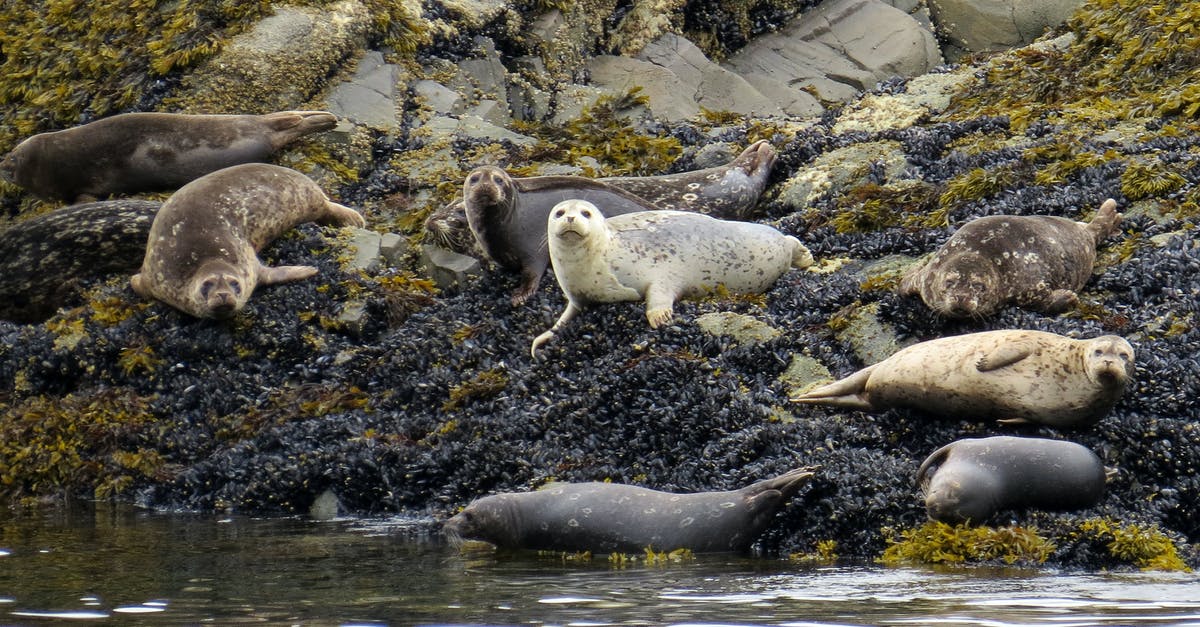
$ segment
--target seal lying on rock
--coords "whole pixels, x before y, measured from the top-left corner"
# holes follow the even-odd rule
[[[364,226],[364,218],[354,210],[330,201],[316,184],[303,174],[287,168],[265,164],[244,164],[213,172],[184,186],[166,201],[153,222],[141,272],[130,279],[133,289],[144,298],[161,300],[195,317],[228,318],[241,309],[257,286],[304,279],[317,274],[317,268],[309,266],[264,267],[256,255],[262,247],[296,225],[311,221],[337,225]]]
[[[1105,493],[1106,471],[1100,459],[1090,450],[1076,443],[1049,439],[999,436],[984,438],[958,440],[937,450],[923,462],[917,473],[917,483],[924,493],[929,519],[952,524],[967,522],[981,524],[1003,509],[1037,509],[1053,511],[1068,511],[1086,508],[1097,504]]]
[[[909,346],[881,361],[840,380],[805,393],[791,401],[879,412],[894,407],[910,407],[951,418],[997,419],[1009,423],[1033,422],[1060,428],[1074,428],[1092,425],[1105,415],[1121,397],[1134,371],[1134,350],[1124,338],[1108,335],[1080,341],[1051,333],[1028,330],[997,330],[940,338]]]
[[[144,257],[146,242],[154,217],[162,203],[142,200],[115,200],[74,205],[17,223],[0,233],[0,318],[23,323],[40,322],[50,317],[60,308],[73,302],[79,291],[91,283],[115,273],[125,274],[136,270]]]
[[[926,305],[941,315],[952,318],[982,318],[1009,304],[1046,313],[1061,313],[1078,302],[1077,293],[1091,276],[1097,245],[1112,233],[1121,219],[1113,199],[1107,199],[1089,224],[1064,218],[1048,216],[992,216],[975,219],[962,226],[935,254],[929,261],[906,274],[897,291],[902,295],[919,295]]]
[[[654,329],[672,320],[674,303],[678,298],[701,296],[719,288],[742,293],[762,293],[791,267],[804,268],[814,263],[811,253],[798,239],[761,224],[720,220],[700,214],[672,211],[655,211],[620,215],[607,219],[595,205],[583,200],[567,200],[555,206],[547,221],[547,235],[555,276],[569,303],[552,328],[538,336],[531,345],[532,356],[588,304],[640,300],[645,300],[647,320]]]
[[[627,485],[598,482],[584,483],[554,483],[534,492],[501,494],[479,498],[444,523],[443,531],[452,541],[483,540],[501,548],[563,551],[624,552],[688,550],[695,552],[745,551],[763,531],[777,512],[813,475],[814,468],[799,468],[774,478],[758,482],[739,490],[685,494],[675,494]]]
[[[116,194],[175,189],[203,175],[232,165],[264,161],[281,148],[303,136],[333,128],[338,120],[333,114],[321,111],[285,111],[262,115],[194,115],[163,113],[133,113],[121,114],[65,130],[43,133],[25,139],[0,162],[0,176],[23,187],[39,197],[50,200],[85,201]]]

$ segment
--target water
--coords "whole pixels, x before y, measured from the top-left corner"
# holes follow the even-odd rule
[[[0,625],[89,624],[202,624],[409,625],[413,624],[598,625],[1054,625],[1200,625],[1200,576],[1162,573],[1070,574],[1014,569],[917,569],[864,566],[810,567],[779,559],[705,555],[678,563],[614,565],[602,558],[583,563],[533,555],[505,556],[461,552],[401,521],[314,521],[164,514],[105,507],[93,510],[14,516],[0,513]]]

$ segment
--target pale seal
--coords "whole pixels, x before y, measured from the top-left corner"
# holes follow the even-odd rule
[[[262,115],[197,115],[162,113],[133,113],[121,114],[65,130],[37,134],[22,141],[0,163],[0,176],[47,200],[86,201],[117,194],[173,190],[203,175],[232,165],[264,161],[281,148],[303,136],[333,128],[338,120],[332,113],[318,111],[285,111]]]
[[[700,214],[672,211],[656,211],[619,215],[607,219],[594,204],[581,200],[570,200],[557,204],[547,220],[547,235],[555,276],[569,303],[552,328],[538,336],[531,345],[532,356],[588,304],[645,300],[647,321],[655,329],[672,320],[674,303],[678,298],[702,296],[722,288],[734,293],[762,293],[789,269],[810,267],[814,262],[811,252],[797,239],[762,224],[721,220]]]
[[[887,358],[842,379],[791,399],[795,402],[876,411],[906,406],[949,418],[997,419],[1007,423],[1034,422],[1058,428],[1078,428],[1092,425],[1105,416],[1122,395],[1134,372],[1134,350],[1124,338],[1108,335],[1087,339],[1073,339],[1047,332],[1027,330],[997,330],[934,339],[906,347]]]
[[[1107,199],[1089,224],[1051,216],[992,216],[975,219],[964,225],[925,263],[906,274],[897,291],[902,295],[917,295],[935,312],[948,318],[980,318],[993,314],[1003,306],[1010,305],[1046,313],[1061,313],[1078,302],[1077,293],[1090,277],[1096,256],[1096,246],[1112,233],[1121,219],[1113,199]]]
[[[545,229],[547,217],[556,203],[569,198],[577,198],[602,204],[617,214],[657,209],[654,205],[634,195],[592,179],[570,176],[553,176],[514,178],[502,169],[494,166],[484,166],[471,171],[464,181],[464,200],[468,224],[478,243],[487,256],[502,267],[521,274],[521,281],[511,296],[512,305],[521,305],[535,292],[550,262]]]
[[[745,218],[755,206],[767,184],[777,153],[767,141],[760,140],[746,148],[738,157],[721,166],[673,174],[650,176],[601,177],[595,180],[638,196],[658,208],[692,211],[724,219]],[[481,256],[476,250],[477,245],[468,225],[463,199],[458,199],[431,213],[424,225],[429,240],[454,252]]]
[[[155,215],[162,202],[123,199],[74,205],[16,223],[0,233],[0,318],[23,323],[41,322],[54,314],[59,308],[77,303],[79,291],[112,274],[127,274],[136,271],[144,256],[147,238]]]
[[[958,440],[935,451],[922,464],[917,473],[917,484],[924,493],[928,518],[949,524],[965,523],[983,524],[1001,509],[1069,511],[1087,508],[1099,503],[1105,491],[1107,472],[1101,460],[1090,450],[1076,443],[1049,439],[997,436],[984,438]]]
[[[597,553],[687,550],[698,552],[745,551],[768,526],[776,514],[813,475],[814,468],[799,468],[738,490],[684,494],[675,494],[627,485],[608,483],[555,483],[535,492],[498,494],[477,499],[444,523],[443,530],[451,541],[482,540],[503,548]]]
[[[152,224],[141,271],[130,279],[133,289],[144,298],[160,300],[195,317],[228,318],[241,309],[257,286],[304,279],[317,274],[317,269],[310,266],[265,267],[256,255],[262,247],[296,225],[310,221],[338,225],[364,226],[365,221],[357,211],[330,201],[316,184],[303,174],[287,168],[265,164],[243,164],[208,174],[182,187],[165,202]]]

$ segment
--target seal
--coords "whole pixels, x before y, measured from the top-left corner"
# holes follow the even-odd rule
[[[978,218],[962,226],[927,262],[906,274],[898,287],[898,294],[905,296],[919,295],[926,305],[942,316],[950,318],[983,318],[1010,304],[1022,308],[1052,314],[1063,312],[1078,302],[1077,293],[1090,277],[1096,256],[1096,246],[1115,230],[1122,217],[1116,210],[1116,200],[1106,199],[1089,224],[1051,216],[993,216]]]
[[[229,318],[242,308],[257,285],[267,285],[309,278],[318,272],[312,266],[263,266],[256,252],[293,226],[310,221],[336,225],[365,226],[365,221],[357,211],[330,201],[313,180],[291,169],[267,164],[242,164],[210,173],[182,187],[163,204],[151,227],[140,272],[131,278],[132,288],[143,298],[160,300],[191,315],[204,318]]]
[[[481,539],[500,548],[603,553],[615,552],[670,551],[683,548],[698,552],[746,551],[778,512],[814,474],[815,467],[805,467],[731,491],[674,494],[630,485],[597,482],[583,483],[553,483],[542,489],[526,493],[506,493],[479,498],[443,524],[443,533],[453,542]]]
[[[125,113],[65,130],[43,133],[25,139],[0,162],[0,176],[47,200],[88,201],[114,194],[173,190],[203,175],[232,165],[264,161],[281,148],[303,136],[333,128],[338,120],[333,114],[321,111],[286,111],[262,115],[197,115],[162,113]]]
[[[816,404],[869,411],[881,411],[896,407],[908,407],[951,418],[964,417],[999,420],[1004,423],[1037,423],[1061,429],[1091,426],[1104,417],[1121,397],[1134,372],[1134,350],[1124,338],[1108,335],[1087,339],[1073,339],[1052,333],[1028,330],[997,330],[940,338],[914,344],[854,374],[791,399],[799,403]]]
[[[678,298],[702,296],[720,288],[742,293],[762,293],[790,268],[805,268],[815,263],[810,252],[799,240],[766,225],[717,219],[700,214],[674,211],[650,211],[607,217],[589,201],[572,199],[557,204],[547,220],[547,235],[555,276],[569,303],[552,328],[538,336],[532,343],[531,354],[536,357],[537,351],[589,304],[645,300],[647,321],[655,329],[672,320],[674,303]]]
[[[602,177],[595,180],[638,196],[658,208],[692,211],[724,219],[744,219],[754,207],[766,186],[777,156],[773,147],[764,139],[749,146],[737,157],[725,165],[675,174],[633,177]],[[430,214],[424,225],[426,234],[431,241],[457,253],[481,256],[468,224],[463,199],[458,199]]]
[[[1051,439],[998,436],[983,438],[961,439],[938,449],[923,462],[917,473],[917,484],[924,493],[928,518],[949,524],[969,523],[981,525],[1001,509],[1037,509],[1051,511],[1069,511],[1087,508],[1099,503],[1105,491],[1107,475],[1104,465],[1092,451],[1076,443]]]
[[[547,217],[556,203],[569,198],[577,198],[605,205],[613,215],[657,209],[654,205],[637,196],[592,179],[572,176],[553,176],[514,178],[502,169],[494,166],[484,166],[471,171],[464,181],[463,193],[467,219],[471,232],[487,256],[502,267],[521,274],[521,281],[510,297],[514,306],[521,305],[535,292],[550,262],[545,229]]]
[[[46,320],[59,309],[80,302],[79,295],[86,288],[113,274],[127,274],[136,271],[144,256],[147,238],[155,215],[162,203],[155,201],[123,199],[74,205],[16,223],[0,233],[0,319],[23,323],[34,323]]]

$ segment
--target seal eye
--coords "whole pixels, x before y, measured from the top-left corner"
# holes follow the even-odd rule
[[[200,290],[201,297],[207,299],[214,285],[213,280],[207,280],[202,283]]]
[[[503,183],[503,178],[498,175],[493,175],[492,177],[492,181],[497,185],[502,185]]]
[[[241,291],[241,286],[239,281],[235,279],[229,280],[229,285],[231,289],[236,295],[240,295]]]
[[[555,217],[558,218],[562,218],[565,214],[565,210],[561,209],[556,212]]]
[[[590,219],[591,215],[590,211],[585,210],[581,212],[582,217],[585,219]]]
[[[478,183],[480,179],[480,174],[476,173],[478,174],[472,174],[469,178],[469,182],[473,184]]]

